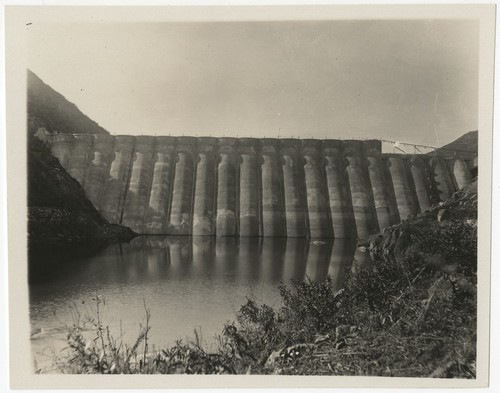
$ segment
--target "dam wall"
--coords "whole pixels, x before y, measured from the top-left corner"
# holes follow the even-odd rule
[[[122,224],[141,234],[150,234],[261,237],[364,238],[411,216],[427,210],[450,197],[453,192],[472,182],[471,170],[478,164],[475,155],[383,154],[379,140],[337,140],[249,138],[173,137],[52,134],[48,138],[52,153],[71,176],[80,183],[90,201],[110,223]]]

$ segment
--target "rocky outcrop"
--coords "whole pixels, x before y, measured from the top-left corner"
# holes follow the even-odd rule
[[[447,200],[425,212],[409,218],[401,223],[385,229],[382,233],[370,237],[370,252],[374,260],[384,260],[401,257],[408,252],[422,252],[427,253],[432,263],[432,258],[438,263],[454,262],[445,256],[455,254],[460,258],[459,246],[462,240],[477,235],[477,205],[478,201],[477,188],[477,177],[467,186],[456,192]],[[432,236],[450,236],[450,249],[432,250]],[[476,250],[462,250],[467,254],[476,252]],[[456,237],[456,242],[451,238]]]
[[[83,190],[77,181],[68,175],[57,159],[52,156],[46,146],[40,141],[35,138],[30,138],[28,161],[28,222],[29,244],[30,248],[41,249],[49,249],[65,247],[74,244],[102,239],[110,240],[133,237],[133,232],[127,228],[109,223],[100,215],[91,203],[85,196]]]
[[[28,232],[28,241],[30,256],[30,262],[41,255],[40,251],[51,251],[72,248],[90,249],[108,242],[123,239],[129,239],[135,236],[134,232],[123,226],[111,224],[102,217],[87,198],[79,182],[67,173],[58,159],[52,155],[45,142],[47,135],[76,132],[89,134],[110,135],[107,131],[79,111],[77,107],[40,80],[36,75],[28,70]]]
[[[478,146],[478,131],[470,131],[458,138],[452,142],[437,149],[437,151],[440,155],[444,157],[449,158],[455,157],[462,154],[468,156],[472,152],[476,152],[477,156]]]

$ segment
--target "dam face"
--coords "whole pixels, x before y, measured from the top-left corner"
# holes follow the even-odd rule
[[[380,141],[343,140],[169,137],[54,134],[48,137],[52,153],[71,176],[80,183],[90,201],[110,223],[122,224],[141,234],[200,235],[211,236],[345,238],[364,238],[413,215],[427,210],[471,182],[471,170],[476,164],[475,155],[455,154],[454,159],[434,155],[382,154]]]

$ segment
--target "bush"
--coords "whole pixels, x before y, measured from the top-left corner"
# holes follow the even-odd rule
[[[75,310],[76,314],[74,324],[69,328],[67,339],[71,351],[67,358],[59,359],[58,364],[62,372],[84,374],[129,374],[146,372],[149,365],[148,358],[148,341],[150,314],[149,310],[145,307],[145,325],[140,327],[139,334],[134,344],[129,348],[121,339],[117,340],[111,335],[109,327],[104,325],[102,318],[102,313],[105,302],[101,295],[91,299],[93,303],[85,315],[81,315],[79,311]],[[91,334],[84,335],[90,328]]]
[[[116,339],[111,335],[109,327],[104,325],[102,318],[104,299],[98,295],[91,300],[95,303],[84,317],[77,311],[74,325],[69,328],[67,339],[70,351],[65,357],[56,359],[56,364],[61,372],[73,374],[217,374],[235,374],[235,370],[230,356],[223,352],[210,353],[203,349],[199,336],[195,330],[195,341],[186,344],[179,340],[171,348],[151,353],[149,349],[150,311],[145,306],[145,324],[140,326],[140,331],[134,344],[130,347],[123,343],[121,339]],[[91,334],[84,335],[90,325]]]

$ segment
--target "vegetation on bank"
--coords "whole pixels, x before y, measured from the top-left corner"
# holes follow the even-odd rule
[[[68,339],[71,350],[67,358],[59,359],[57,366],[63,373],[159,373],[356,375],[453,378],[474,378],[476,373],[476,356],[477,190],[474,182],[443,205],[388,229],[371,239],[369,247],[373,261],[372,266],[359,266],[355,261],[348,267],[344,289],[334,292],[330,277],[321,283],[307,280],[279,286],[282,306],[276,309],[250,300],[239,309],[236,320],[225,325],[216,350],[208,351],[197,338],[191,343],[178,342],[165,350],[151,351],[148,342],[150,312],[146,312],[146,321],[135,343],[128,347],[111,336],[99,317],[99,307],[101,300],[97,299],[97,317],[92,318],[95,336],[89,338],[77,323],[69,332]]]

